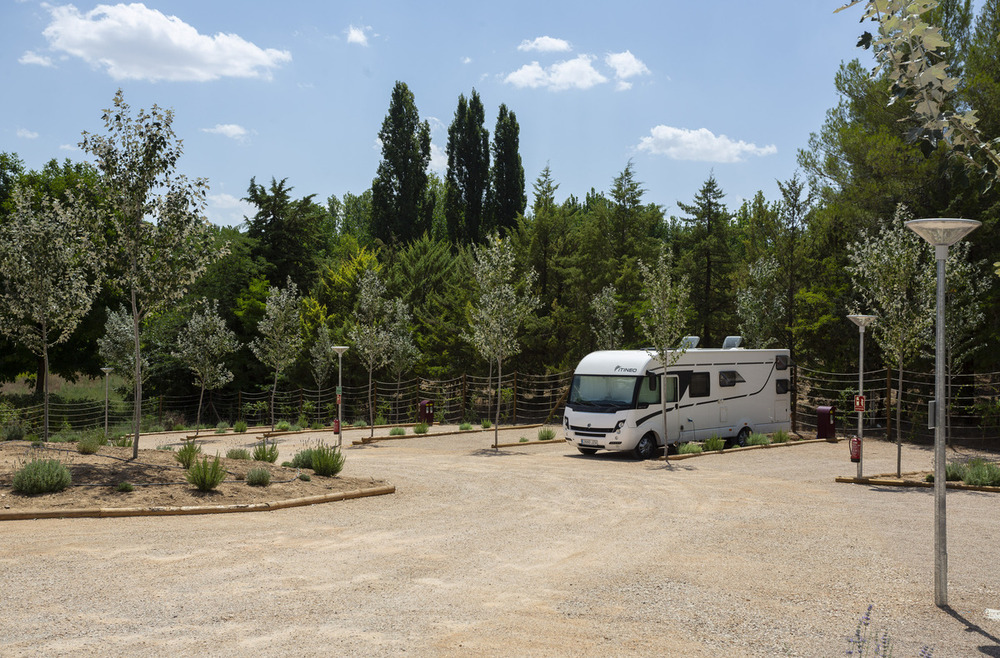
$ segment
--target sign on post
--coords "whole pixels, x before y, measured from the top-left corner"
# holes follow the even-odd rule
[[[854,411],[859,412],[865,412],[865,395],[854,395]]]
[[[336,401],[337,405],[340,405],[342,400],[342,398],[341,394],[338,393],[337,395],[337,399]]]

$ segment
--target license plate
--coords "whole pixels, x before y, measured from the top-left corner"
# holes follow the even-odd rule
[[[580,444],[583,445],[598,445],[598,441],[595,439],[580,439]]]

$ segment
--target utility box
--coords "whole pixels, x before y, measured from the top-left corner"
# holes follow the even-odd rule
[[[426,423],[428,426],[433,425],[434,417],[434,405],[433,401],[427,400],[421,400],[418,404],[418,418],[419,422]]]
[[[836,441],[836,411],[835,407],[829,406],[819,406],[817,409],[817,439],[825,439],[832,442]]]

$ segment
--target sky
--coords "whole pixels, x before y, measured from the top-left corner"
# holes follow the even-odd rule
[[[420,114],[432,126],[432,170],[445,176],[447,132],[460,94],[480,93],[491,137],[501,103],[517,115],[529,208],[533,183],[546,165],[558,186],[556,200],[609,189],[630,160],[646,191],[643,201],[662,205],[667,215],[683,215],[676,202],[689,203],[713,174],[732,212],[759,190],[771,201],[780,197],[775,180],[787,180],[797,171],[796,156],[838,101],[833,78],[841,63],[859,56],[868,65],[871,57],[856,48],[861,7],[834,14],[843,0],[691,0],[534,2],[296,1],[158,0],[129,4],[63,3],[31,0],[0,0],[0,151],[17,153],[28,168],[39,169],[52,159],[88,160],[78,146],[82,132],[103,132],[101,116],[120,87],[133,110],[157,105],[175,111],[174,130],[184,143],[180,172],[209,180],[207,216],[215,224],[238,225],[255,210],[244,201],[252,176],[261,184],[286,178],[296,198],[312,194],[322,204],[331,195],[360,194],[370,187],[382,154],[377,138],[396,80],[408,84]]]

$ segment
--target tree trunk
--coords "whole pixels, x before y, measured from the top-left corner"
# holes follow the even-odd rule
[[[205,392],[205,386],[204,382],[202,382],[199,399],[199,403],[196,418],[196,432],[195,436],[197,437],[200,431],[201,421],[201,415],[204,392]]]
[[[896,400],[896,435],[897,457],[897,478],[901,475],[901,405],[902,393],[903,375],[902,360],[900,357],[898,368],[898,386]]]
[[[273,382],[271,400],[271,414],[271,431],[273,432],[275,429],[275,404],[276,390],[278,378],[278,369],[276,368]]]
[[[46,323],[42,322],[42,347],[44,367],[42,375],[44,418],[43,440],[48,442],[49,436],[49,397],[48,374],[48,356],[47,333]]]
[[[498,451],[498,437],[500,413],[502,386],[502,360],[498,356],[498,380],[497,401],[495,423],[494,449]]]
[[[368,394],[369,411],[370,421],[370,438],[373,438],[374,434],[374,411],[372,395],[372,385],[373,371],[369,367]]]
[[[139,329],[139,315],[136,291],[134,285],[131,290],[131,296],[133,323],[134,353],[134,373],[135,381],[133,453],[133,459],[137,459],[141,426],[142,404],[142,390],[141,359]],[[135,259],[133,255],[133,272],[135,269]]]

